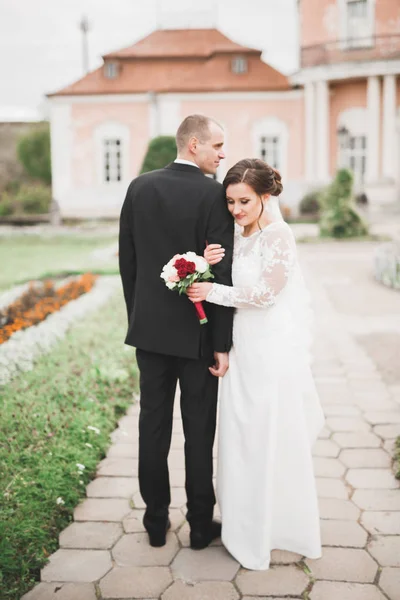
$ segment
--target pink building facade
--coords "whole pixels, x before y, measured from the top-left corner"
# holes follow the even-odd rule
[[[132,46],[104,57],[104,65],[72,85],[50,96],[53,174],[53,193],[65,217],[113,217],[118,215],[128,183],[139,173],[149,140],[158,135],[173,135],[182,119],[193,112],[207,114],[219,121],[225,128],[227,157],[217,175],[221,181],[230,166],[242,157],[259,156],[282,171],[285,187],[281,200],[294,211],[305,192],[328,182],[340,165],[353,169],[357,190],[366,192],[371,208],[379,209],[383,204],[400,202],[400,3],[395,0],[299,0],[301,36],[301,69],[289,79],[262,61],[260,51],[239,46],[214,29],[183,30],[159,30]]]

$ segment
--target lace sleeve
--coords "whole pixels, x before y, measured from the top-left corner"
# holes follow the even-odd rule
[[[252,306],[262,308],[267,308],[274,305],[279,294],[287,284],[295,262],[295,243],[290,229],[286,225],[277,229],[273,227],[271,231],[265,230],[262,234],[262,271],[259,282],[254,287],[232,287],[214,283],[212,288],[207,297],[208,302],[230,307],[245,308]]]

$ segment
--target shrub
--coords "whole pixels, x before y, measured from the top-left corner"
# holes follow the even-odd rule
[[[17,154],[20,161],[28,174],[35,179],[37,179],[48,185],[51,183],[51,167],[50,144],[50,132],[48,124],[44,124],[41,128],[32,131],[20,138],[17,148]]]
[[[320,211],[321,207],[321,202],[320,198],[322,190],[319,189],[311,191],[305,195],[302,199],[299,204],[299,211],[301,215],[318,215]]]
[[[51,188],[41,185],[22,185],[15,197],[15,201],[20,211],[24,213],[33,214],[44,214],[49,212],[51,201]]]
[[[141,174],[147,172],[162,168],[173,161],[176,157],[177,153],[175,138],[172,136],[159,136],[150,141],[141,170]]]
[[[322,212],[320,220],[320,235],[324,237],[344,238],[364,236],[368,234],[368,226],[357,211],[352,198],[353,177],[350,171],[343,169],[338,171],[336,176],[332,183],[325,189],[321,196]]]
[[[15,211],[16,207],[12,197],[6,192],[5,192],[1,195],[0,202],[0,217],[12,215]]]

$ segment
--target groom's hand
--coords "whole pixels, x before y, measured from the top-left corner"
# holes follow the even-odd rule
[[[209,367],[209,372],[216,377],[223,377],[226,373],[229,367],[229,357],[228,353],[224,353],[214,352],[214,359],[215,361],[213,366]]]

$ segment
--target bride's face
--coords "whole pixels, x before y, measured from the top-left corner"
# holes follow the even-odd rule
[[[263,199],[258,196],[254,190],[246,183],[230,184],[226,190],[227,202],[228,208],[238,225],[245,227],[253,224],[259,219],[262,207],[262,203]]]

